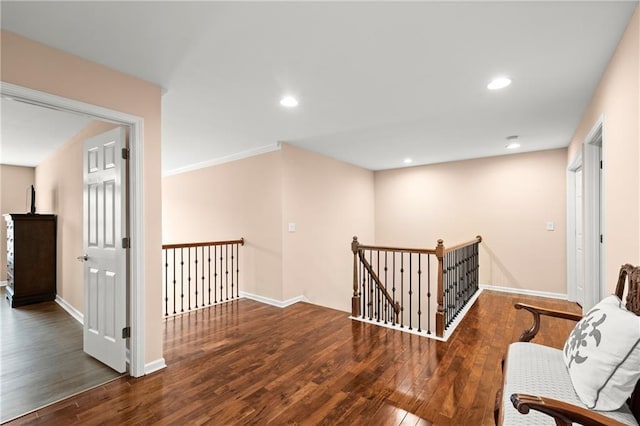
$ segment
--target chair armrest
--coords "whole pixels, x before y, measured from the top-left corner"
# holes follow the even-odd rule
[[[530,312],[533,316],[533,324],[530,329],[523,331],[519,339],[520,342],[528,342],[534,338],[540,328],[540,316],[542,315],[559,318],[572,320],[577,322],[582,319],[582,315],[563,311],[558,311],[520,303],[517,303],[513,306],[517,309],[524,309]]]
[[[586,426],[624,426],[624,424],[603,415],[595,411],[549,398],[542,397],[523,394],[512,394],[510,398],[513,405],[521,414],[528,414],[530,410],[535,410],[550,416],[554,418],[558,426],[571,426],[573,422]]]

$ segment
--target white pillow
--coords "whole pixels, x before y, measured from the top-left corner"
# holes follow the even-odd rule
[[[611,295],[604,299],[590,310],[577,324],[565,343],[563,357],[576,393],[582,402],[590,409],[605,411],[617,410],[627,401],[640,377],[640,317],[625,309],[617,296]]]

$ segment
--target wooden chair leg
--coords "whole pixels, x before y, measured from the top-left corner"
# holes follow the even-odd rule
[[[496,425],[498,425],[500,416],[500,411],[502,403],[502,388],[496,392],[496,394],[494,406],[494,420]]]

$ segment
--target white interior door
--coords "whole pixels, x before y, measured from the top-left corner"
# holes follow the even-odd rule
[[[122,153],[126,145],[126,129],[117,128],[86,140],[84,144],[83,156],[84,192],[83,200],[84,242],[84,351],[119,372],[126,371],[126,341],[123,330],[126,326],[126,286],[127,282],[126,251],[122,240],[126,236],[126,165]]]
[[[576,271],[575,275],[576,279],[576,302],[582,306],[584,306],[584,262],[583,239],[583,213],[582,190],[582,168],[575,171],[575,265]]]

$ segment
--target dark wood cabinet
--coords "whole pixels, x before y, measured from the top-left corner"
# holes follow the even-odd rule
[[[56,215],[24,214],[4,214],[7,227],[7,283],[6,296],[10,303],[11,307],[15,307],[45,301],[54,300],[56,295],[56,244],[57,224]]]

